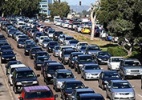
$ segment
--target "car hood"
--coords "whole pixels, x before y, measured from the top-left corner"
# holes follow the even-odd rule
[[[66,78],[62,79],[58,79],[56,80],[62,82],[70,80],[75,80],[75,78]]]
[[[15,57],[15,55],[3,55],[1,56],[5,58],[10,57]]]
[[[103,55],[105,56],[98,56],[98,58],[105,59],[109,59],[111,57],[107,55]]]
[[[135,91],[131,88],[126,88],[124,89],[111,89],[113,93],[114,92],[133,92]]]
[[[91,74],[96,73],[101,73],[102,70],[98,69],[100,70],[86,70],[83,72],[88,73],[93,73]]]
[[[138,66],[135,66],[131,67],[124,67],[125,71],[127,69],[139,69],[137,70],[142,69],[142,67]]]

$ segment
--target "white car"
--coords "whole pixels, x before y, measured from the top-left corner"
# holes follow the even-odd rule
[[[90,45],[86,42],[78,42],[76,45],[76,49],[78,50],[83,46]]]
[[[38,40],[38,43],[41,47],[43,40],[46,38],[50,38],[47,36],[40,36]]]
[[[26,65],[22,64],[14,64],[10,66],[8,70],[8,75],[7,73],[8,77],[8,81],[11,86],[13,85],[12,78],[13,75],[12,75],[15,68],[26,67],[28,67]]]
[[[121,60],[123,60],[123,57],[119,57],[113,56],[114,57],[110,57],[110,58],[107,65],[108,65],[108,69],[113,70],[118,70],[120,65]]]

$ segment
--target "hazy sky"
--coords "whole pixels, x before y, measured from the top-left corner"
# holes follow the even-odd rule
[[[82,5],[89,5],[90,7],[91,3],[94,3],[96,1],[94,0],[62,0],[60,1],[64,1],[68,2],[69,5],[79,5],[79,1],[83,2],[82,3]]]

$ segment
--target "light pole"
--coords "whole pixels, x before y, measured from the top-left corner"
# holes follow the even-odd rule
[[[3,18],[5,14],[3,10],[2,15]],[[4,0],[4,2],[3,6],[5,3],[6,2],[8,2],[8,0]],[[5,8],[2,9],[5,10]]]
[[[22,3],[21,5],[21,0],[20,1],[20,17],[21,15],[21,11],[22,11],[21,7]]]

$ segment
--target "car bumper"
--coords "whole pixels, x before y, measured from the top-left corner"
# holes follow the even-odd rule
[[[37,86],[39,84],[32,84],[28,85],[22,85],[16,86],[18,92],[21,92],[23,88],[23,87],[32,86]]]
[[[135,97],[127,96],[123,96],[125,95],[121,96],[116,96],[112,99],[115,100],[135,100]]]
[[[99,74],[95,74],[97,75],[88,75],[87,74],[86,79],[98,79],[99,78]]]

